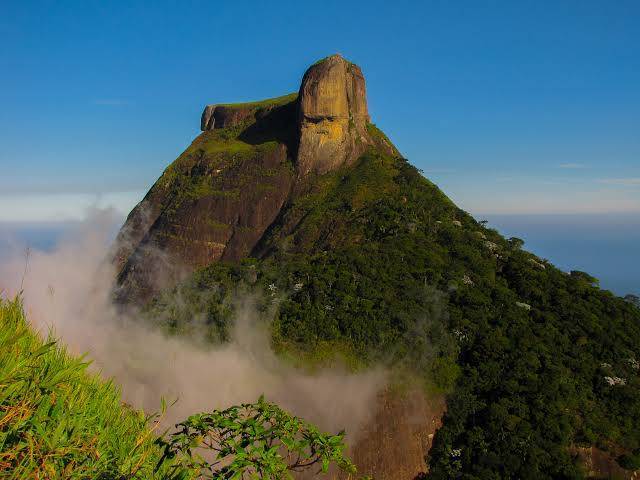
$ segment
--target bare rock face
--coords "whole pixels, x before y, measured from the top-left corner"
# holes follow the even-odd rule
[[[640,479],[640,471],[625,470],[618,464],[613,456],[609,453],[599,449],[594,446],[589,447],[572,447],[570,450],[571,454],[578,459],[585,469],[587,478],[602,479],[609,479],[632,480]]]
[[[312,172],[322,174],[335,169],[344,164],[350,164],[360,156],[371,142],[367,129],[369,118],[366,99],[365,80],[359,67],[349,62],[339,55],[333,55],[311,66],[304,75],[299,95],[299,142],[297,160],[297,170],[300,177]]]
[[[385,389],[379,393],[376,402],[376,414],[357,432],[348,432],[347,437],[348,448],[347,455],[353,460],[358,472],[357,478],[367,478],[389,480],[417,480],[425,477],[428,471],[428,453],[432,445],[435,433],[441,425],[446,406],[445,398],[441,396],[426,396],[424,392],[416,389],[400,392]],[[348,480],[354,478],[352,474],[344,473],[332,467],[327,477],[313,470],[302,472],[294,476],[297,480],[313,480],[323,478],[334,480]]]
[[[378,400],[378,409],[375,419],[367,425],[350,453],[359,473],[376,479],[397,480],[413,480],[428,471],[427,454],[431,447],[436,430],[440,427],[445,408],[445,399],[441,397],[427,399],[422,391],[414,390],[402,393],[394,393],[387,391],[380,394]],[[342,473],[338,478],[346,480],[347,476]]]
[[[369,119],[366,97],[366,90],[364,77],[359,67],[336,54],[326,58],[311,66],[304,75],[298,96],[299,112],[297,129],[298,135],[297,174],[302,176],[312,173],[323,174],[354,161],[373,143],[367,130]],[[201,130],[205,131],[237,126],[255,117],[256,113],[268,108],[272,100],[242,104],[214,104],[206,106],[201,117]]]

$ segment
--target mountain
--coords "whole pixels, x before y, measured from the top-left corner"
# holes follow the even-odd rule
[[[201,127],[204,132],[163,174],[142,201],[131,213],[117,241],[118,249],[116,255],[122,296],[148,298],[164,286],[172,284],[187,271],[218,261],[238,261],[250,255],[288,202],[308,183],[308,179],[355,163],[368,148],[391,153],[398,153],[369,123],[364,78],[359,68],[335,54],[312,66],[305,75],[299,93],[253,103],[207,106],[202,114]]]
[[[201,120],[202,134],[171,164],[128,218],[116,241],[114,261],[119,271],[114,295],[120,303],[138,305],[171,333],[204,335],[215,343],[228,339],[236,295],[250,293],[261,296],[260,310],[271,322],[272,344],[278,352],[305,367],[328,363],[337,357],[355,369],[381,363],[392,371],[393,383],[380,397],[377,415],[352,451],[361,471],[383,479],[428,478],[518,478],[527,479],[604,477],[631,478],[640,463],[640,308],[598,287],[596,279],[579,270],[567,273],[522,248],[523,240],[503,237],[460,209],[403,157],[385,135],[369,120],[364,79],[360,68],[335,54],[309,67],[303,78],[299,93],[260,102],[206,106]],[[205,333],[190,320],[196,317],[206,319]]]

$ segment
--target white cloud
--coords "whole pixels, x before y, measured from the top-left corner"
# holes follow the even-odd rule
[[[134,192],[109,192],[100,195],[84,193],[50,194],[12,194],[0,196],[0,222],[40,222],[81,220],[85,218],[87,209],[92,208],[113,208],[119,213],[125,215],[142,199],[144,192],[138,191]]]
[[[538,214],[564,213],[568,214],[587,213],[640,213],[640,188],[623,188],[619,186],[600,184],[595,180],[578,182],[545,180],[534,178],[519,178],[509,182],[498,182],[493,178],[485,176],[486,182],[481,178],[459,178],[448,181],[444,179],[437,183],[451,199],[462,208],[473,213],[487,214],[491,213]]]
[[[628,186],[633,187],[640,186],[640,177],[629,177],[627,178],[607,178],[598,180],[599,183],[611,185]]]
[[[640,203],[632,199],[602,198],[595,199],[585,196],[581,198],[551,198],[535,195],[526,195],[514,201],[502,201],[496,200],[486,201],[481,204],[464,200],[459,203],[461,207],[474,214],[594,214],[617,213],[640,213]]]
[[[587,165],[579,163],[563,163],[558,165],[558,168],[565,169],[582,169],[587,168]]]

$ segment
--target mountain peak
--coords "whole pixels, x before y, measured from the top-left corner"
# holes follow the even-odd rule
[[[345,60],[341,55],[337,54],[326,58],[309,67],[303,77],[299,95],[299,142],[297,164],[298,174],[305,175],[311,172],[323,174],[345,164],[351,163],[361,155],[371,141],[366,128],[369,118],[366,96],[365,79],[359,66]]]
[[[126,297],[148,298],[193,270],[218,261],[238,262],[256,252],[267,231],[300,191],[314,184],[314,176],[330,173],[344,166],[353,166],[368,150],[392,157],[400,156],[391,142],[369,122],[364,77],[360,68],[336,53],[309,66],[302,79],[299,92],[266,100],[234,104],[222,103],[207,105],[202,113],[201,126],[203,132],[181,156],[169,166],[136,208],[132,211],[118,237],[114,258],[118,273],[118,290]]]
[[[292,94],[262,101],[232,104],[212,104],[205,107],[201,120],[201,130],[206,131],[237,126],[249,121],[258,115],[289,102],[296,100],[299,114],[297,121],[297,150],[296,169],[299,176],[315,173],[321,174],[334,170],[342,165],[352,163],[373,143],[368,133],[366,126],[370,119],[367,105],[365,80],[360,67],[350,62],[339,54],[334,54],[315,63],[309,67],[303,77],[297,98]]]

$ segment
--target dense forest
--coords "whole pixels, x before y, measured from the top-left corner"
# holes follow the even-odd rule
[[[523,249],[523,240],[504,237],[458,208],[403,157],[370,149],[356,164],[305,179],[250,256],[239,262],[217,262],[198,270],[185,281],[157,295],[145,307],[146,318],[172,335],[203,335],[202,318],[206,337],[214,344],[229,341],[237,299],[250,294],[270,327],[273,349],[304,368],[337,358],[354,370],[381,364],[392,370],[395,386],[410,384],[429,394],[447,395],[447,410],[429,453],[429,478],[585,478],[584,451],[592,446],[621,471],[640,469],[640,310],[633,296],[623,299],[599,288],[596,279],[581,271],[564,272]],[[2,469],[13,472],[9,478],[87,478],[189,478],[194,474],[231,475],[214,469],[192,451],[193,441],[229,428],[255,430],[257,417],[280,444],[307,451],[309,462],[355,468],[342,454],[345,447],[341,435],[331,436],[265,402],[191,416],[172,437],[155,436],[154,417],[122,405],[117,387],[86,372],[86,364],[68,355],[51,340],[43,341],[28,328],[19,300],[2,302],[1,425]],[[256,457],[248,461],[234,442],[224,452],[241,461],[234,466],[250,471],[259,464],[282,475],[297,463],[271,456],[273,440],[252,447]],[[384,142],[384,135],[370,124],[370,131]]]
[[[208,337],[214,342],[227,340],[237,294],[258,293],[266,320],[271,322],[273,345],[282,353],[313,362],[338,354],[356,370],[382,361],[396,372],[398,382],[420,380],[425,391],[447,393],[447,412],[429,455],[430,478],[581,478],[586,474],[579,458],[580,448],[594,445],[628,469],[640,469],[640,308],[599,288],[596,279],[583,272],[562,272],[548,262],[524,250],[520,238],[505,239],[455,206],[443,193],[402,157],[369,151],[356,164],[307,180],[251,255],[240,263],[218,262],[200,270],[177,287],[156,297],[148,307],[149,317],[158,319],[168,331],[188,335],[194,315],[206,319]]]

